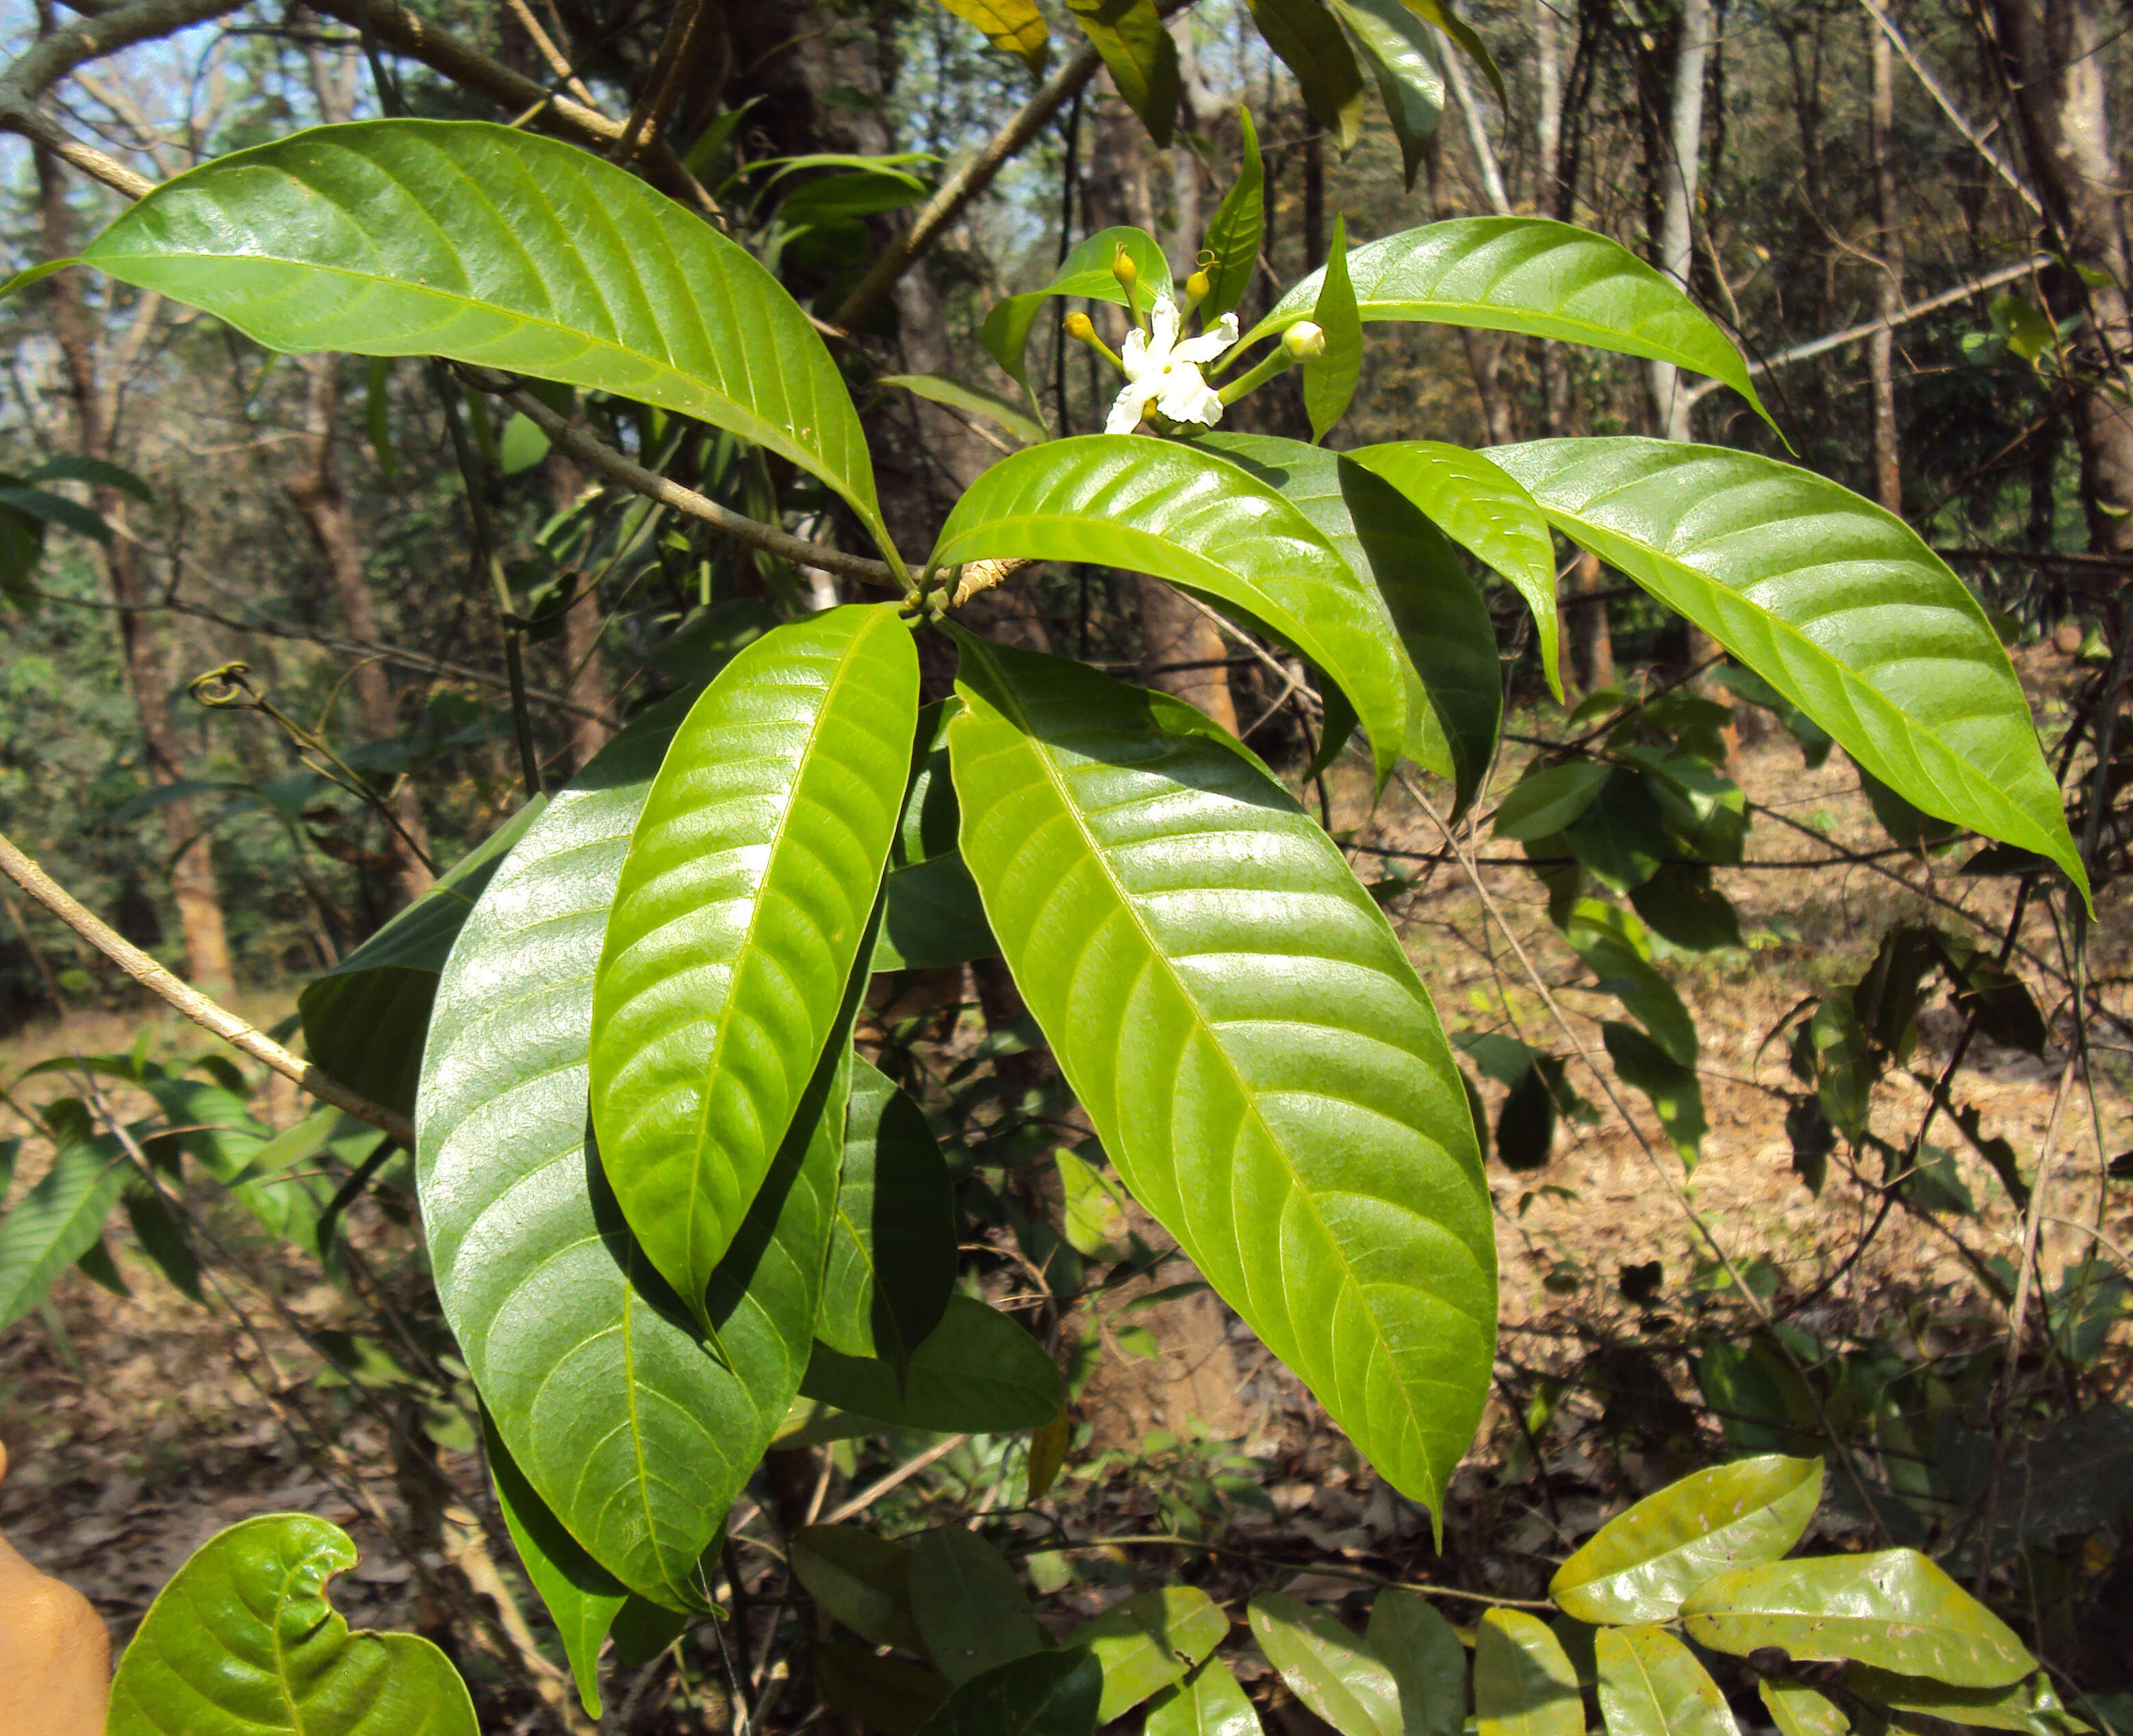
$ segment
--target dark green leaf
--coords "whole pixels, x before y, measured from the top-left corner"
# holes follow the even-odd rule
[[[1343,156],[1353,148],[1360,130],[1364,100],[1364,81],[1350,44],[1331,15],[1318,0],[1247,0],[1253,18],[1267,45],[1295,76],[1307,112],[1328,133]]]
[[[39,488],[0,484],[0,507],[45,524],[58,526],[100,543],[109,544],[114,533],[99,513],[68,498]]]
[[[1598,762],[1580,759],[1541,769],[1529,769],[1499,805],[1492,830],[1496,837],[1514,841],[1536,842],[1558,834],[1583,814],[1612,776],[1611,768]]]
[[[913,1736],[945,1703],[952,1690],[947,1681],[930,1669],[844,1644],[824,1644],[815,1653],[817,1676],[825,1700],[834,1707],[863,1720],[867,1728],[889,1736]]]
[[[2008,1688],[1957,1689],[1928,1679],[1854,1666],[1846,1671],[1843,1686],[1891,1710],[1918,1714],[1966,1726],[2021,1732],[2025,1736],[2082,1736],[2092,1729],[2070,1713],[2061,1700],[2049,1676],[2041,1672]]]
[[[1820,1000],[1808,1027],[1820,1104],[1830,1123],[1855,1141],[1866,1131],[1875,1073],[1860,1017],[1849,998],[1832,996]]]
[[[790,1559],[793,1573],[821,1609],[871,1644],[920,1650],[922,1642],[912,1618],[909,1586],[912,1551],[908,1544],[887,1541],[855,1527],[819,1525],[804,1528],[792,1540]]]
[[[144,504],[154,504],[155,494],[148,483],[134,471],[108,460],[73,454],[64,454],[43,461],[26,473],[26,479],[32,483],[54,479],[75,480],[127,493]]]
[[[1954,841],[1962,834],[1960,827],[1923,811],[1863,767],[1856,767],[1861,787],[1879,823],[1893,844],[1909,850],[1935,850]]]
[[[1450,1623],[1421,1594],[1389,1588],[1377,1594],[1371,1608],[1365,1639],[1370,1651],[1389,1671],[1398,1688],[1401,1736],[1459,1736],[1465,1724],[1466,1661],[1464,1647]]]
[[[1047,1651],[1050,1642],[1014,1570],[994,1549],[960,1523],[924,1532],[911,1546],[907,1576],[911,1609],[925,1650],[940,1671],[959,1687],[1013,1660]]]
[[[1662,1627],[1601,1627],[1596,1637],[1598,1696],[1609,1736],[1738,1736],[1726,1698],[1688,1648]]]
[[[1143,122],[1154,145],[1165,150],[1171,145],[1181,87],[1178,55],[1153,0],[1066,0],[1067,10],[1101,55],[1119,93]]]
[[[1535,1617],[1524,1613],[1493,1608],[1485,1613],[1477,1628],[1474,1657],[1474,1697],[1479,1736],[1584,1736],[1584,1715],[1576,1674],[1555,1635]]]
[[[1631,905],[1649,930],[1676,946],[1697,952],[1743,945],[1734,906],[1715,887],[1710,867],[1701,863],[1667,862],[1660,863],[1650,878],[1628,892]]]
[[[158,1193],[145,1182],[137,1182],[126,1188],[123,1200],[137,1240],[173,1286],[195,1302],[205,1303],[199,1267],[184,1229]],[[5,1180],[0,1177],[0,1192],[5,1192]]]
[[[1269,1591],[1253,1597],[1248,1609],[1252,1631],[1261,1648],[1299,1700],[1344,1736],[1404,1736],[1399,1688],[1391,1670],[1331,1613]]]
[[[631,1592],[614,1618],[609,1632],[615,1655],[628,1668],[641,1668],[667,1650],[689,1627],[691,1617],[686,1613],[669,1609]]]
[[[1091,1653],[1076,1649],[1034,1654],[1015,1658],[962,1684],[922,1729],[921,1736],[1093,1736],[1104,1681],[1100,1667]]]
[[[54,1280],[94,1247],[132,1171],[113,1140],[107,1137],[61,1142],[50,1168],[0,1221],[0,1330],[12,1324],[44,1300]]]
[[[1565,938],[1599,979],[1600,990],[1615,995],[1647,1031],[1668,1059],[1683,1068],[1694,1066],[1699,1045],[1693,1021],[1677,993],[1651,964],[1649,942],[1637,918],[1620,908],[1596,899],[1582,899],[1574,906],[1564,930]]]
[[[1625,893],[1641,885],[1654,873],[1671,845],[1662,810],[1647,779],[1639,773],[1618,767],[1577,818],[1563,828],[1561,835],[1584,868],[1610,887]]]
[[[1660,1045],[1633,1026],[1609,1020],[1601,1024],[1602,1040],[1619,1078],[1649,1099],[1669,1140],[1687,1166],[1692,1169],[1700,1155],[1701,1141],[1708,1129],[1703,1110],[1699,1079],[1694,1069],[1676,1061]]]
[[[1111,268],[1118,250],[1123,246],[1137,268],[1139,305],[1145,310],[1152,297],[1172,294],[1172,278],[1168,263],[1154,238],[1137,228],[1115,227],[1097,232],[1072,249],[1048,283],[1038,289],[1008,298],[992,307],[985,321],[981,339],[989,353],[1009,376],[1028,389],[1026,353],[1030,331],[1044,301],[1052,296],[1070,296],[1124,305],[1126,297]]]
[[[1322,354],[1302,363],[1302,394],[1314,444],[1320,442],[1346,412],[1360,376],[1361,329],[1353,288],[1347,276],[1344,216],[1336,216],[1332,249],[1311,319],[1322,331],[1325,342]],[[1345,55],[1347,46],[1317,0],[1294,0],[1326,19]]]
[[[1205,268],[1210,281],[1210,292],[1200,308],[1204,323],[1211,327],[1241,303],[1258,267],[1264,221],[1264,167],[1255,127],[1248,108],[1240,106],[1240,158],[1238,178],[1222,200],[1209,227],[1203,252],[1211,257]]]
[[[1041,1427],[1056,1415],[1065,1395],[1056,1366],[1032,1335],[1011,1318],[970,1297],[951,1296],[939,1325],[915,1350],[903,1377],[887,1361],[850,1356],[817,1344],[800,1389],[805,1396],[890,1426],[944,1432],[1004,1433]]]
[[[1508,1091],[1499,1111],[1495,1143],[1496,1154],[1506,1168],[1524,1173],[1544,1167],[1551,1158],[1558,1108],[1545,1077],[1538,1067],[1530,1064]]]
[[[1410,192],[1445,106],[1445,84],[1429,31],[1401,0],[1327,0],[1362,48],[1375,73],[1380,97],[1402,151],[1404,185]]]
[[[103,1288],[123,1299],[131,1299],[132,1291],[110,1253],[108,1245],[99,1234],[75,1262],[77,1268]]]
[[[1107,1724],[1157,1693],[1179,1682],[1228,1636],[1230,1618],[1198,1587],[1167,1586],[1127,1597],[1072,1631],[1062,1643],[1070,1647],[1087,1647],[1095,1657],[1104,1675],[1097,1722]]]

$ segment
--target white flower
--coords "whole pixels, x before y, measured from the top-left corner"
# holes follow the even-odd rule
[[[1240,330],[1235,314],[1225,314],[1213,329],[1197,337],[1180,341],[1181,315],[1174,302],[1167,296],[1158,296],[1151,310],[1152,334],[1136,329],[1128,335],[1120,357],[1128,382],[1115,401],[1105,427],[1108,434],[1130,434],[1140,425],[1151,402],[1160,415],[1173,422],[1216,426],[1223,409],[1217,393],[1206,382],[1200,369],[1236,343]]]

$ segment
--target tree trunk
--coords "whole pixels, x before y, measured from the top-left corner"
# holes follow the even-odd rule
[[[568,699],[599,716],[571,715],[568,720],[574,770],[581,770],[609,740],[613,732],[608,714],[614,700],[612,683],[602,650],[603,616],[597,595],[575,600],[565,614],[561,647]],[[590,480],[584,469],[566,454],[552,449],[543,461],[543,476],[555,512],[567,511],[585,493]]]
[[[178,782],[185,775],[185,752],[171,700],[167,656],[147,608],[150,586],[138,545],[122,534],[99,547],[118,615],[123,668],[138,716],[149,779],[158,786]],[[234,983],[229,950],[208,841],[200,831],[189,802],[176,800],[161,809],[171,854],[170,882],[186,950],[186,973],[194,983],[210,993],[227,993]],[[115,396],[100,387],[93,326],[79,273],[65,271],[47,281],[54,330],[69,378],[81,454],[108,461],[115,459]],[[64,258],[74,252],[58,159],[40,147],[34,153],[46,257]],[[94,491],[96,508],[113,522],[123,522],[126,502],[117,491],[103,487]]]
[[[1508,397],[1502,389],[1500,377],[1505,340],[1496,334],[1464,325],[1458,328],[1471,375],[1474,382],[1486,437],[1491,445],[1506,445],[1514,439]],[[1424,146],[1424,167],[1433,214],[1440,220],[1456,215],[1456,208],[1443,185],[1442,157],[1437,138],[1432,137]]]
[[[1711,0],[1683,0],[1671,100],[1669,161],[1654,164],[1654,172],[1664,176],[1658,264],[1660,270],[1684,287],[1688,284],[1692,261],[1694,215],[1701,164],[1705,82],[1713,33]],[[1649,364],[1649,382],[1655,426],[1669,440],[1685,440],[1690,438],[1691,404],[1679,388],[1678,369],[1673,363],[1655,361]]]
[[[1873,453],[1877,498],[1885,508],[1899,517],[1902,512],[1902,488],[1893,363],[1895,342],[1892,326],[1904,308],[1904,249],[1893,151],[1894,97],[1893,49],[1886,33],[1871,19],[1868,24],[1871,56],[1871,147],[1883,272],[1880,291],[1880,315],[1887,324],[1871,339],[1869,356],[1873,416]],[[1885,0],[1868,0],[1869,7],[1878,13]]]

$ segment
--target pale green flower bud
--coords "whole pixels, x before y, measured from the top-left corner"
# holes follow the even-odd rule
[[[1298,360],[1315,359],[1323,355],[1327,341],[1322,329],[1307,320],[1289,327],[1283,335],[1283,345],[1290,356]]]

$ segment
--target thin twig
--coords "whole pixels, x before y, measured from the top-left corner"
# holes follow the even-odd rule
[[[822,1523],[839,1524],[859,1514],[883,1496],[969,1440],[968,1434],[956,1434],[940,1441],[830,1512]]]

